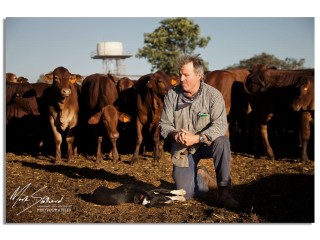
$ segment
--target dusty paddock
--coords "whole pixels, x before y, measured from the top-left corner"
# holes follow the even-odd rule
[[[6,203],[5,222],[10,223],[311,223],[315,221],[314,203],[314,161],[301,163],[294,159],[285,159],[274,161],[263,159],[258,160],[246,155],[232,154],[232,177],[233,185],[232,192],[235,198],[241,202],[241,208],[235,211],[229,211],[223,208],[219,208],[215,203],[215,191],[210,191],[203,199],[191,200],[181,203],[176,203],[160,208],[149,208],[129,203],[116,206],[101,206],[86,202],[75,195],[89,193],[101,185],[113,188],[123,184],[151,184],[156,187],[174,188],[171,175],[172,167],[167,151],[159,163],[155,163],[151,157],[151,153],[147,153],[135,165],[130,165],[130,155],[121,155],[121,161],[117,162],[107,160],[97,164],[92,156],[81,156],[72,163],[64,162],[58,165],[52,163],[53,157],[47,157],[43,156],[36,158],[29,155],[17,155],[7,152],[5,161]],[[214,175],[213,166],[210,159],[204,159],[199,163],[209,168],[210,173]],[[41,196],[58,203],[36,203]]]

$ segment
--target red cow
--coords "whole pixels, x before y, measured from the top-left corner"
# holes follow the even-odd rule
[[[219,90],[224,98],[229,126],[225,136],[230,137],[232,147],[240,148],[240,145],[244,145],[243,143],[243,134],[247,134],[247,114],[249,111],[248,97],[243,87],[244,82],[247,77],[250,73],[249,70],[242,68],[237,68],[239,69],[221,70],[212,71],[206,73],[204,81],[209,85]],[[237,133],[241,134],[242,142],[239,144],[236,140]]]
[[[307,152],[307,146],[310,136],[310,125],[312,113],[314,109],[314,69],[304,70],[284,70],[270,69],[264,65],[258,65],[252,70],[252,74],[249,75],[245,83],[245,88],[248,93],[253,95],[251,98],[252,107],[256,117],[257,128],[260,132],[269,158],[274,159],[274,155],[273,150],[269,142],[267,126],[274,114],[279,114],[285,111],[291,110],[299,111],[303,104],[306,111],[300,111],[300,121],[302,141],[302,147],[301,160],[304,161],[308,159]],[[276,98],[269,92],[275,91],[278,89],[287,92],[278,98]],[[283,101],[287,105],[285,109],[279,107],[284,106]],[[298,86],[300,91],[296,95],[296,89]]]
[[[6,120],[7,124],[12,118],[21,118],[27,115],[39,115],[38,107],[36,99],[36,93],[31,84],[27,83],[17,83],[7,82],[6,85]]]
[[[160,140],[160,134],[158,125],[163,107],[164,96],[167,92],[171,86],[171,80],[169,76],[163,72],[158,71],[155,73],[142,76],[136,83],[134,87],[136,91],[137,95],[137,100],[136,105],[137,113],[136,122],[137,138],[135,151],[132,157],[131,164],[137,161],[139,155],[140,147],[143,141],[143,136],[142,131],[144,126],[146,127],[148,132],[152,134],[153,138],[154,146],[154,159],[159,160],[161,156],[163,149],[163,144]]]
[[[314,77],[314,69],[290,70],[281,70],[270,68],[265,65],[256,65],[253,69],[251,73],[247,78],[245,82],[245,86],[247,93],[254,94],[265,91],[271,88],[277,88],[284,87],[292,85],[300,85],[304,82],[306,78]]]
[[[124,113],[120,113],[114,105],[113,105],[118,97],[118,93],[116,87],[116,83],[114,78],[110,78],[109,75],[99,74],[94,74],[85,78],[82,84],[81,97],[81,111],[86,121],[91,125],[96,125],[99,123],[101,128],[106,131],[108,136],[111,141],[112,145],[112,154],[113,160],[119,160],[119,156],[117,148],[117,139],[119,138],[119,134],[117,130],[118,121],[122,121],[124,122],[130,120],[130,116]],[[99,163],[102,159],[101,145],[103,137],[103,131],[98,131],[97,127],[94,127],[98,139],[97,142],[97,160]]]
[[[235,81],[236,82],[244,83],[247,77],[250,73],[249,70],[245,69],[232,69],[230,70],[218,70],[206,73],[205,79],[204,82],[219,90],[222,94],[225,101],[227,115],[229,115],[231,107],[231,101],[232,97],[237,97],[233,95],[232,90]],[[239,100],[241,99],[236,99]]]
[[[137,81],[136,80],[132,80],[126,77],[123,77],[117,81],[117,88],[119,96],[114,104],[118,107],[119,111],[128,114],[132,119],[136,119],[137,114],[136,103],[137,94],[134,86]],[[132,143],[136,141],[136,124],[135,120],[125,123],[119,122],[118,128],[120,136],[118,143],[122,152],[129,154],[133,152],[135,147]]]
[[[50,94],[52,84],[41,82],[36,83],[30,83],[34,89],[36,93],[36,97],[40,114],[39,118],[36,119],[34,124],[37,126],[34,132],[34,139],[33,139],[36,143],[37,151],[36,149],[36,154],[50,154],[55,153],[55,146],[53,133],[49,119],[49,111],[48,104],[50,100],[51,95]]]
[[[55,151],[56,153],[56,163],[61,162],[61,153],[62,133],[67,131],[66,139],[68,146],[68,161],[73,160],[74,158],[74,139],[76,128],[78,121],[78,111],[79,113],[78,96],[77,91],[73,83],[69,82],[72,74],[66,68],[62,67],[58,67],[52,72],[53,78],[53,82],[50,88],[48,100],[49,114],[49,119],[51,127],[53,131],[56,149]]]
[[[29,83],[15,83],[7,82],[6,85],[6,147],[7,151],[15,151],[29,152],[34,150],[30,136],[33,134],[35,127],[34,120],[39,118],[39,110],[36,99],[36,92]]]
[[[310,138],[311,134],[311,130],[310,123],[313,122],[314,104],[314,77],[310,77],[305,80],[300,87],[299,96],[294,99],[292,105],[293,110],[296,111],[300,111],[301,135],[302,148],[301,155],[301,160],[304,161],[308,160],[307,148]]]

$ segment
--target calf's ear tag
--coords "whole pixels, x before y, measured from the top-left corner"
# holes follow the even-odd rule
[[[76,81],[76,78],[70,78],[69,80],[73,85]]]
[[[120,121],[125,123],[130,122],[131,118],[130,116],[124,113],[120,113],[119,119]]]
[[[124,124],[125,123],[130,121],[130,118],[129,118],[125,116],[123,119]]]

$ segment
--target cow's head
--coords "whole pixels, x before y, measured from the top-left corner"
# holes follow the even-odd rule
[[[12,99],[12,102],[16,104],[23,111],[27,114],[35,115],[39,115],[38,105],[36,99],[36,93],[33,87],[28,83],[21,83]]]
[[[53,78],[53,87],[57,89],[62,99],[69,97],[72,92],[72,82],[70,81],[72,78],[72,74],[66,68],[62,67],[58,67],[52,72]]]
[[[116,107],[112,105],[108,105],[104,107],[103,106],[102,110],[93,115],[88,121],[89,124],[97,124],[100,122],[102,123],[108,135],[108,136],[111,140],[119,138],[119,133],[117,130],[118,121],[125,122],[129,122],[131,118],[129,115],[118,111]]]
[[[300,89],[298,97],[295,98],[292,104],[292,107],[294,111],[299,111],[300,109],[305,110],[314,110],[314,77],[307,77],[309,78],[304,78],[300,80],[300,84],[298,84],[298,86]]]
[[[11,73],[6,73],[6,82],[18,83],[17,82],[17,76],[15,74]]]
[[[265,81],[266,76],[267,78],[268,71],[267,73],[268,67],[265,65],[258,65],[253,68],[251,73],[247,78],[244,84],[244,87],[246,91],[250,94],[254,94],[266,91],[268,87],[266,82]]]
[[[158,95],[163,96],[167,93],[167,92],[172,86],[170,77],[165,73],[160,71],[158,71],[155,73],[150,75],[150,78],[147,84],[147,87],[154,90],[152,91]]]

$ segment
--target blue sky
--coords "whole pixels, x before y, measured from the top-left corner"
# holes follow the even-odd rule
[[[144,33],[151,33],[160,26],[160,21],[164,18],[146,17],[115,17],[95,18],[77,17],[69,18],[9,17],[4,22],[5,72],[12,72],[19,76],[27,77],[30,82],[35,82],[40,74],[52,71],[55,67],[62,66],[67,68],[73,73],[87,75],[103,71],[102,60],[95,60],[90,58],[90,53],[96,50],[98,42],[122,42],[124,51],[129,51],[133,56],[125,61],[126,74],[143,75],[151,72],[151,66],[146,59],[139,59],[134,56],[139,48],[143,47]],[[194,18],[188,17],[199,25],[201,30],[201,36],[210,36],[211,40],[206,48],[194,51],[200,53],[204,60],[209,62],[209,70],[221,69],[237,63],[241,60],[250,58],[257,54],[265,52],[283,60],[287,57],[298,59],[305,58],[305,67],[314,68],[315,51],[314,18],[310,17],[304,18],[282,17],[278,18],[228,17],[198,17]]]

